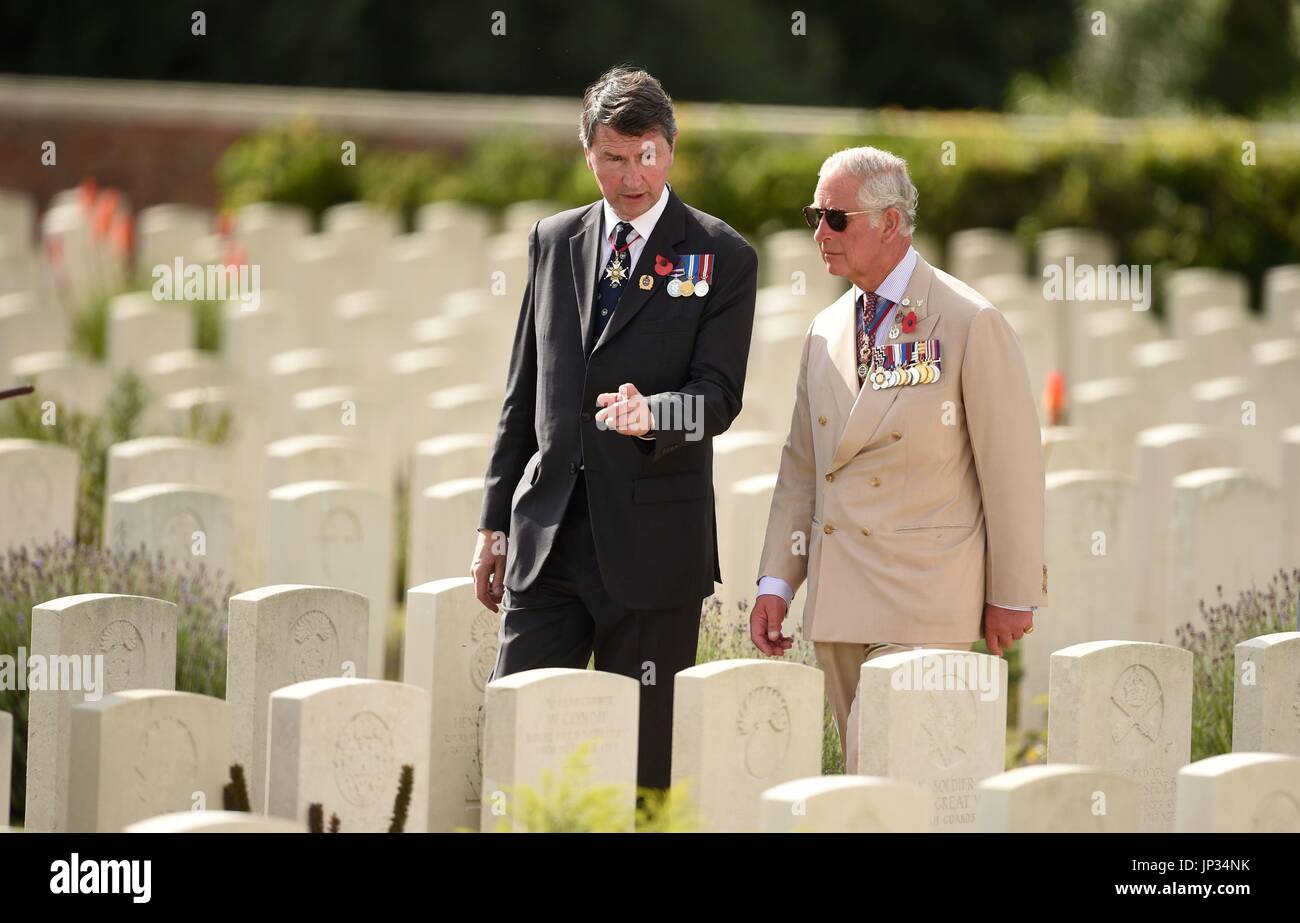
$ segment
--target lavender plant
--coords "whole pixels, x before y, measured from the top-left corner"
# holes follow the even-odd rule
[[[1222,586],[1216,587],[1216,599],[1208,603],[1204,600],[1199,601],[1200,625],[1188,622],[1176,629],[1177,643],[1194,654],[1193,678],[1192,761],[1231,751],[1236,644],[1263,634],[1297,630],[1297,592],[1300,588],[1300,568],[1280,569],[1263,589],[1255,586],[1242,591],[1232,600],[1225,598]]]

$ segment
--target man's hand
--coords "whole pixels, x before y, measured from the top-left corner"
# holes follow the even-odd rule
[[[1033,612],[1009,609],[986,603],[984,610],[984,635],[989,652],[998,657],[1009,651],[1013,643],[1021,638],[1033,625]]]
[[[597,423],[624,435],[633,436],[644,436],[653,432],[653,423],[648,402],[633,383],[625,383],[620,386],[618,392],[605,392],[598,395],[597,404],[604,409],[597,412],[595,419]]]
[[[493,612],[497,612],[504,593],[504,572],[506,567],[508,540],[504,533],[486,529],[480,529],[471,565],[471,575],[474,580],[476,596],[482,605]]]
[[[751,640],[758,649],[766,655],[780,657],[794,645],[794,638],[781,636],[781,626],[788,609],[787,603],[782,597],[771,594],[762,594],[757,597],[750,615],[750,626]]]

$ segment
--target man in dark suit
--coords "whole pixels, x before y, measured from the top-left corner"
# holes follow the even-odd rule
[[[677,134],[672,102],[654,76],[621,66],[606,73],[586,91],[579,135],[601,193],[601,201],[538,221],[529,239],[529,273],[513,347],[506,394],[489,467],[472,571],[479,600],[493,612],[502,603],[501,645],[493,678],[542,667],[585,668],[594,652],[596,669],[632,676],[641,682],[638,784],[661,789],[669,785],[674,674],[694,664],[702,604],[721,578],[714,517],[711,439],[727,429],[741,408],[756,293],[756,251],[723,221],[685,205],[666,183]]]

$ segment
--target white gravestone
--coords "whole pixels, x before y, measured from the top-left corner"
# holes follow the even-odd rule
[[[120,832],[128,824],[164,813],[221,806],[223,788],[230,778],[231,736],[231,709],[225,701],[207,696],[169,690],[128,690],[76,705],[71,712],[72,741],[68,826],[69,832]]]
[[[229,616],[226,697],[232,706],[234,761],[243,765],[249,784],[250,805],[256,811],[264,810],[267,732],[270,694],[276,689],[313,679],[365,675],[367,671],[369,603],[363,596],[345,589],[298,585],[273,585],[234,595],[229,599]]]
[[[1148,640],[1136,619],[1137,560],[1140,549],[1135,540],[1134,504],[1136,491],[1132,477],[1097,471],[1053,472],[1046,478],[1045,553],[1053,589],[1050,606],[1039,608],[1034,618],[1035,632],[1024,636],[1021,660],[1024,672],[1020,685],[1020,728],[1046,728],[1050,653],[1085,641],[1115,639]]]
[[[862,664],[859,687],[858,772],[867,775],[880,775],[921,784],[932,796],[931,826],[934,832],[969,831],[975,829],[979,781],[1005,770],[1007,695],[1007,664],[1002,658],[972,652],[925,649],[884,655]]]
[[[923,788],[911,783],[888,778],[851,775],[832,775],[799,779],[779,784],[763,792],[760,802],[759,831],[767,833],[930,833],[932,798]]]
[[[1189,761],[1191,744],[1192,654],[1184,649],[1160,644],[1106,640],[1076,645],[1052,654],[1048,741],[1050,762],[1092,766],[1121,773],[1139,782],[1141,832],[1172,832],[1175,819],[1175,773]]]
[[[587,748],[588,779],[592,785],[613,786],[617,812],[611,820],[630,831],[634,823],[637,767],[639,684],[634,678],[597,671],[547,667],[513,674],[488,683],[486,692],[481,825],[482,832],[495,832],[502,827],[518,829],[520,823],[515,806],[523,798],[520,785],[539,792],[544,776],[561,777],[566,763],[582,746]]]
[[[1178,814],[1176,831],[1182,833],[1300,833],[1300,758],[1275,753],[1229,753],[1203,759],[1180,769],[1177,780]]]
[[[345,482],[313,481],[283,486],[269,491],[267,579],[273,583],[295,583],[339,587],[363,594],[370,602],[367,675],[373,678],[384,676],[387,632],[394,594],[390,501],[386,493]]]
[[[386,832],[391,824],[403,765],[413,766],[413,784],[404,833],[426,832],[429,773],[428,759],[429,695],[425,690],[406,684],[374,679],[314,679],[277,690],[271,695],[268,755],[267,814],[306,823],[312,803],[322,804],[325,825],[333,814],[339,816],[341,832]]]
[[[1238,752],[1271,752],[1300,756],[1300,630],[1267,634],[1236,644],[1235,658],[1232,748]]]
[[[64,541],[74,539],[76,526],[76,509],[78,493],[79,459],[75,450],[49,442],[21,439],[0,439],[0,532],[0,554],[24,545],[30,551],[34,546],[52,543],[59,535]]]
[[[978,831],[988,833],[1137,833],[1139,822],[1139,791],[1136,781],[1118,774],[1082,766],[1049,764],[1015,768],[984,780],[979,786],[980,798],[977,821]]]
[[[751,660],[722,660],[694,666],[676,674],[673,710],[671,775],[673,784],[685,782],[704,829],[713,832],[752,832],[759,829],[760,796],[767,789],[784,782],[819,774],[821,763],[824,675],[817,669],[791,662]]]
[[[501,616],[483,607],[476,597],[472,578],[452,577],[414,587],[407,592],[403,681],[428,690],[431,695],[429,830],[446,833],[460,828],[477,829],[480,820],[482,775],[481,756],[486,687],[496,664]]]
[[[65,832],[71,749],[71,709],[91,695],[102,695],[133,689],[175,689],[177,613],[175,604],[154,598],[111,594],[83,594],[54,599],[32,609],[31,655],[41,655],[51,666],[61,662],[63,679],[57,687],[29,691],[25,825],[32,832]],[[83,671],[78,682],[77,666],[83,670],[89,657],[91,667],[90,680]],[[90,688],[102,679],[102,689]]]

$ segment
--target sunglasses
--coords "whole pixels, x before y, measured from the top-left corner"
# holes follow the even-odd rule
[[[812,206],[804,206],[802,212],[808,227],[813,230],[817,229],[824,216],[829,227],[836,232],[841,232],[845,230],[849,216],[867,214],[867,211],[859,211],[847,212],[843,210],[830,208],[825,209]]]

